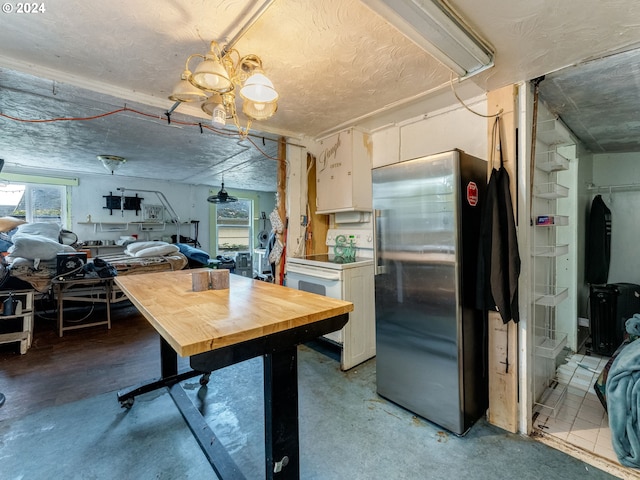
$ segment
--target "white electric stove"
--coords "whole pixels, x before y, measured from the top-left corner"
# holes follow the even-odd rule
[[[341,347],[341,369],[346,370],[375,356],[375,326],[373,234],[370,230],[346,229],[329,229],[326,239],[329,254],[310,255],[300,258],[291,257],[287,259],[286,286],[352,302],[355,310],[350,313],[350,319],[343,329],[324,336],[325,339]]]

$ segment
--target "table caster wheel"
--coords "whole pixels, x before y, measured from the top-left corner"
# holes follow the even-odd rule
[[[199,381],[200,385],[204,386],[208,384],[210,376],[210,373],[206,373],[201,376]]]
[[[129,409],[133,406],[135,398],[133,397],[132,397],[121,401],[120,402],[122,408]]]

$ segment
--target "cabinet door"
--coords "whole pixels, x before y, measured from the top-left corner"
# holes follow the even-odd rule
[[[348,209],[353,206],[353,130],[346,130],[326,139],[321,142],[323,148],[317,160],[316,167],[317,189],[317,211],[336,211]]]

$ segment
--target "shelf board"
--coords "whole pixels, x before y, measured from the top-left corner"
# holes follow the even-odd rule
[[[535,401],[535,407],[540,413],[547,414],[555,418],[558,412],[562,406],[567,392],[567,385],[559,383],[556,379],[551,381],[549,388],[548,386],[537,401]]]
[[[536,331],[535,342],[536,342],[535,351],[535,356],[551,359],[555,359],[561,352],[567,343],[567,333],[557,332],[552,332],[552,335],[547,336],[543,335],[539,335]]]
[[[565,215],[547,214],[539,214],[535,216],[535,223],[536,227],[546,227],[567,226],[569,223],[569,217]]]
[[[533,256],[540,257],[556,257],[564,255],[568,253],[569,249],[569,244],[560,244],[558,245],[552,245],[536,246],[534,250]]]
[[[77,222],[78,225],[89,225],[94,227],[94,231],[108,232],[127,231],[132,227],[136,227],[141,231],[145,232],[158,231],[164,231],[168,225],[190,225],[192,221],[175,222],[170,220],[168,221],[159,222],[145,221],[134,221],[112,222],[91,221],[87,222]]]
[[[77,224],[82,225],[149,225],[153,226],[153,225],[176,224],[176,222],[170,221],[157,222],[147,221],[133,221],[111,222],[92,221],[88,222],[84,221],[85,222],[76,222]],[[190,221],[183,221],[179,224],[190,224]]]
[[[570,135],[560,122],[555,119],[549,119],[551,120],[542,121],[537,123],[536,130],[537,139],[547,145],[571,145],[575,144]]]
[[[535,297],[534,303],[543,306],[556,306],[568,297],[568,288],[564,287],[550,286],[539,286],[535,288],[534,299]]]
[[[545,199],[552,199],[567,198],[569,193],[568,187],[563,186],[553,182],[549,183],[545,183],[538,185],[534,185],[534,196]]]
[[[536,154],[536,167],[539,169],[549,173],[559,171],[568,170],[570,166],[568,159],[554,151],[548,151]]]

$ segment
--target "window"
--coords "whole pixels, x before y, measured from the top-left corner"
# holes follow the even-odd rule
[[[66,201],[66,187],[55,185],[31,184],[15,184],[11,183],[6,185],[0,185],[0,216],[12,216],[23,219],[30,223],[39,222],[50,222],[58,224],[62,227],[65,223]]]
[[[216,255],[226,255],[233,254],[237,252],[248,252],[252,251],[252,223],[253,213],[252,201],[240,199],[236,202],[216,205],[216,226],[217,248]]]

